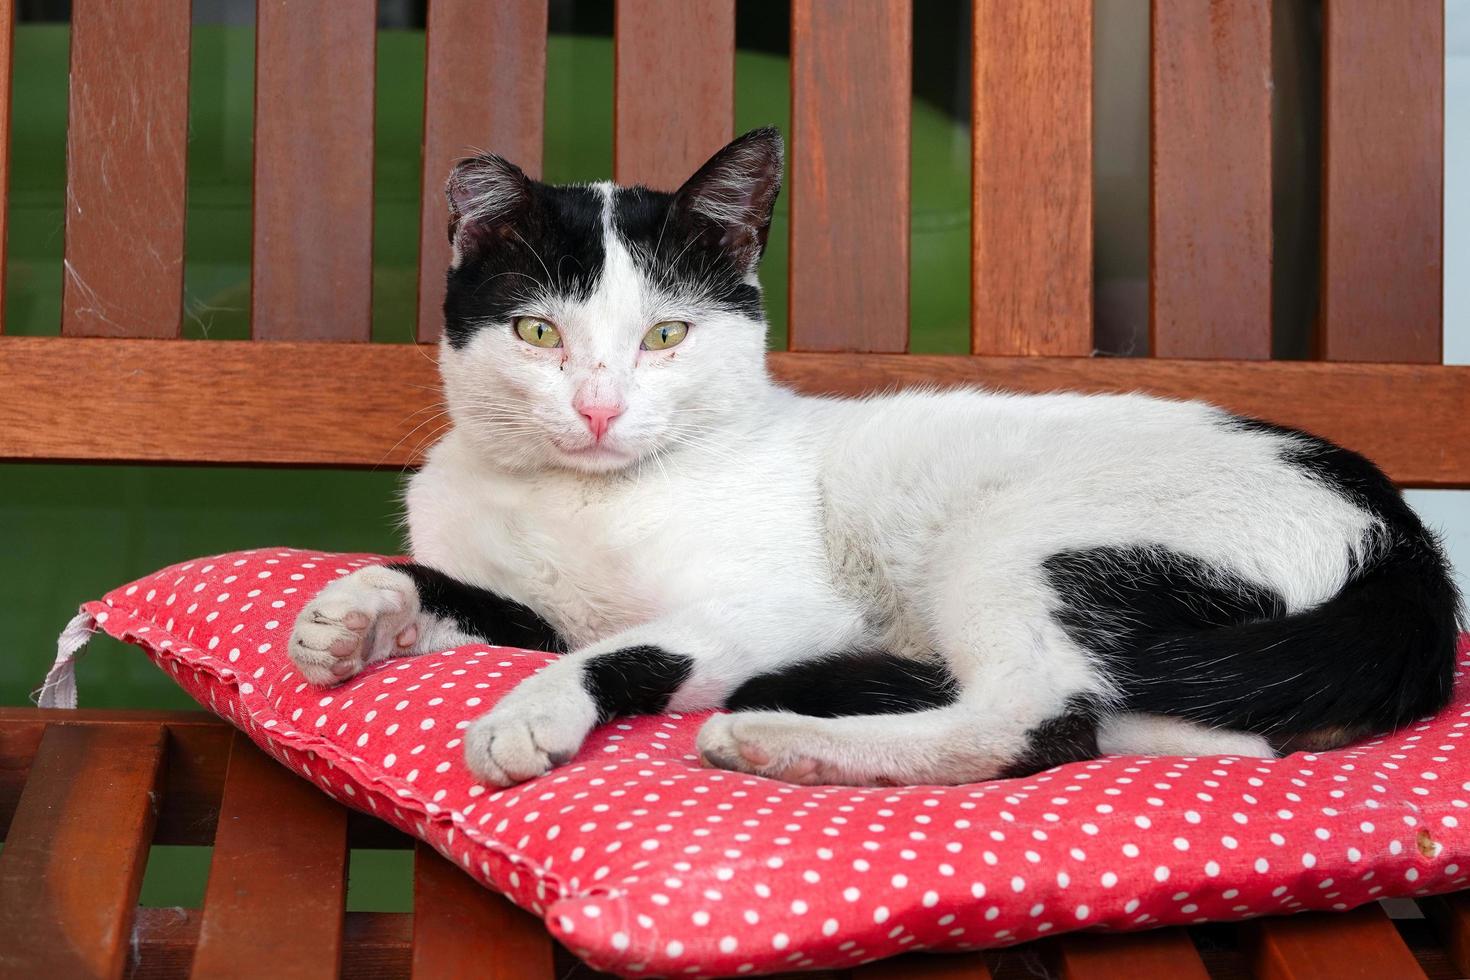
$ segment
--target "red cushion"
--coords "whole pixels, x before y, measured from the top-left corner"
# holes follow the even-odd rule
[[[546,654],[478,646],[380,664],[338,689],[307,686],[283,655],[296,612],[327,582],[380,557],[265,549],[191,561],[139,580],[82,607],[102,630],[141,647],[192,695],[332,796],[427,841],[483,882],[544,918],[553,934],[592,965],[619,973],[747,973],[851,965],[907,950],[994,947],[1081,928],[1126,930],[1312,909],[1346,909],[1378,898],[1449,891],[1470,881],[1470,753],[1459,753],[1470,717],[1463,685],[1453,706],[1432,721],[1347,749],[1269,761],[1235,758],[1111,758],[1069,765],[1030,778],[956,787],[883,788],[802,787],[699,767],[692,746],[703,715],[638,718],[601,727],[574,761],[534,781],[500,792],[477,785],[463,765],[459,730],[549,659]]]

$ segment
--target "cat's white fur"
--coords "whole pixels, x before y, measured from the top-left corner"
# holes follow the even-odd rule
[[[1218,409],[1142,396],[1016,395],[982,390],[914,391],[857,400],[803,397],[774,384],[765,371],[763,323],[697,306],[653,288],[609,225],[604,276],[589,298],[525,311],[558,324],[565,348],[535,349],[501,325],[481,330],[460,350],[445,344],[440,362],[455,429],[432,450],[406,492],[412,551],[418,561],[532,607],[565,637],[574,651],[526,682],[466,732],[467,760],[478,776],[502,785],[538,775],[578,746],[597,719],[579,664],[598,653],[648,644],[694,658],[694,674],[669,706],[676,711],[712,707],[749,677],[819,654],[865,646],[916,657],[941,655],[963,686],[955,705],[912,714],[823,720],[772,711],[716,716],[699,735],[701,752],[723,765],[800,781],[953,782],[989,778],[1074,694],[1109,697],[1108,680],[1050,617],[1054,601],[1040,563],[1058,551],[1154,543],[1278,592],[1293,611],[1336,595],[1374,534],[1374,517],[1276,456],[1280,435],[1221,425]],[[1104,722],[1101,742],[1112,751],[1272,754],[1260,736],[1207,730],[1179,720],[1116,716]],[[320,635],[381,600],[383,570],[365,570],[337,584],[302,615]],[[308,676],[328,681],[382,655],[429,650],[449,636],[444,624],[420,615],[412,643],[361,643],[334,676],[330,661],[292,650]],[[590,390],[627,406],[596,445],[572,401]],[[669,352],[640,351],[639,337],[665,318],[690,321],[688,338]],[[319,655],[334,639],[308,636]]]

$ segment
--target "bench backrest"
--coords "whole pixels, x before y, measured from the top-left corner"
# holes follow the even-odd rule
[[[1151,22],[1150,359],[1093,359],[1092,0],[973,0],[971,358],[907,356],[912,0],[791,0],[789,351],[771,356],[777,374],[809,390],[856,391],[907,381],[981,381],[1024,389],[1133,389],[1212,398],[1239,410],[1314,429],[1370,453],[1406,486],[1470,486],[1470,369],[1438,367],[1442,332],[1443,4],[1423,0],[1325,0],[1322,242],[1317,362],[1271,362],[1272,200],[1271,4],[1262,0],[1153,0]],[[250,342],[181,342],[191,0],[74,0],[61,338],[0,338],[0,459],[92,459],[364,465],[412,463],[414,415],[434,405],[432,349],[371,344],[375,0],[258,0]],[[428,9],[417,339],[437,339],[447,250],[442,178],[469,146],[492,148],[536,171],[541,159],[548,0],[429,0]],[[614,177],[671,187],[733,134],[735,0],[617,0],[615,22]],[[0,0],[0,189],[4,184],[14,0]]]

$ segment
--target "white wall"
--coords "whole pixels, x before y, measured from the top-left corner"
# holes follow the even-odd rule
[[[1444,283],[1444,362],[1470,365],[1470,0],[1446,0]],[[1408,495],[1413,506],[1445,535],[1463,592],[1470,598],[1470,491],[1411,491]]]

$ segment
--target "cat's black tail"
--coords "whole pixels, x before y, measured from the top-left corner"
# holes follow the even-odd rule
[[[1394,540],[1363,565],[1336,597],[1308,610],[1161,636],[1134,648],[1127,657],[1124,699],[1129,710],[1183,717],[1209,725],[1264,734],[1280,748],[1327,748],[1367,733],[1392,729],[1442,708],[1450,699],[1461,613],[1460,598],[1438,542],[1410,512],[1407,523],[1395,520]]]

